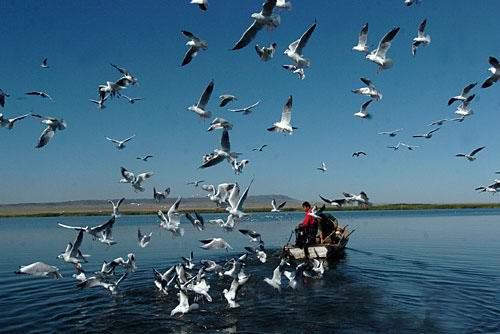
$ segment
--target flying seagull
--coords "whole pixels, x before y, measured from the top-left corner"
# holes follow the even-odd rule
[[[322,162],[320,167],[315,168],[318,170],[319,170],[324,173],[325,171],[326,173],[327,169],[325,162]]]
[[[414,135],[411,137],[416,138],[423,138],[428,139],[432,138],[433,133],[434,133],[440,129],[439,127],[430,131],[425,134],[420,134]]]
[[[265,145],[262,145],[258,147],[252,149],[252,151],[255,151],[262,152],[264,148],[268,146],[269,145],[263,144]]]
[[[142,155],[144,156],[140,156],[136,157],[137,160],[141,160],[145,162],[147,162],[149,158],[155,157],[152,155]]]
[[[384,131],[377,133],[380,135],[388,135],[390,137],[394,137],[401,131],[403,130],[401,129],[396,129],[398,130],[388,131]]]
[[[441,126],[446,122],[450,120],[448,119],[441,119],[439,120],[431,122],[433,123],[428,124],[428,126]]]
[[[125,87],[131,84],[131,85],[135,85],[138,81],[137,77],[134,76],[130,71],[125,68],[120,67],[111,63],[110,65],[120,72],[123,76],[115,83],[119,85],[119,86],[123,86]]]
[[[395,27],[390,31],[381,39],[377,48],[370,53],[366,55],[366,59],[367,59],[375,63],[379,66],[379,71],[385,69],[392,67],[393,63],[392,59],[386,57],[387,53],[391,46],[392,41],[398,33],[400,29],[399,27]]]
[[[51,266],[45,263],[41,262],[37,262],[24,266],[20,266],[19,269],[14,273],[19,274],[25,274],[34,276],[39,277],[50,277],[58,279],[58,278],[62,278],[58,268],[54,266]]]
[[[289,123],[291,123],[292,101],[292,96],[290,95],[283,109],[280,121],[273,124],[273,127],[267,129],[267,131],[274,132],[281,132],[286,133],[293,134],[294,130],[298,130]]]
[[[120,215],[119,208],[121,204],[122,204],[125,199],[126,198],[121,198],[121,199],[116,202],[116,203],[111,200],[108,200],[108,204],[109,202],[112,206],[112,216],[117,217],[121,216]]]
[[[248,237],[249,237],[251,242],[254,242],[262,244],[265,243],[262,241],[261,234],[256,232],[252,230],[244,229],[239,229],[239,232]]]
[[[258,13],[254,13],[250,16],[254,21],[247,29],[240,38],[238,42],[235,44],[231,50],[237,50],[246,47],[256,36],[259,30],[266,26],[269,31],[279,26],[281,20],[279,15],[273,14],[273,10],[276,5],[277,0],[266,0],[262,6],[262,10]]]
[[[449,105],[453,104],[456,101],[465,101],[469,95],[470,91],[477,85],[477,82],[474,82],[464,87],[460,94],[449,99],[448,104]]]
[[[347,203],[347,200],[345,198],[341,199],[337,199],[331,200],[324,197],[320,195],[318,196],[325,202],[335,207],[340,207],[346,203]]]
[[[366,156],[367,154],[365,152],[361,151],[357,151],[353,153],[352,152],[352,157],[360,157],[362,155]]]
[[[171,206],[168,211],[166,217],[160,209],[157,214],[160,220],[160,226],[170,232],[171,232],[173,237],[182,236],[184,235],[184,229],[180,227],[180,215],[178,211],[178,208],[182,199],[180,195],[175,202]]]
[[[155,187],[153,187],[153,197],[155,201],[160,202],[161,200],[165,200],[166,198],[170,193],[170,188],[166,188],[164,192],[157,191]]]
[[[121,93],[120,97],[123,97],[127,99],[130,104],[135,104],[136,101],[140,101],[144,99],[145,98],[132,98],[126,95],[122,94]]]
[[[44,58],[41,63],[40,66],[42,68],[49,68],[48,62],[48,58]]]
[[[473,99],[475,98],[475,94],[474,94],[470,96],[458,106],[457,110],[454,113],[460,116],[470,116],[473,114],[473,110],[470,108],[470,104]]]
[[[280,212],[282,208],[286,205],[286,201],[285,201],[278,205],[277,204],[276,200],[273,198],[271,202],[271,206],[272,206],[271,212]]]
[[[367,87],[363,87],[356,89],[352,90],[353,93],[362,95],[367,96],[378,101],[382,99],[382,94],[377,90],[375,86],[370,79],[366,78],[360,78],[361,81],[367,85]]]
[[[243,159],[239,161],[237,159],[233,159],[231,164],[232,168],[236,175],[238,175],[242,173],[243,169],[249,162],[249,160],[245,159]]]
[[[365,23],[365,24],[362,28],[359,34],[358,40],[358,44],[352,48],[352,50],[364,53],[368,53],[368,47],[367,43],[368,33],[368,23]]]
[[[233,124],[228,121],[228,120],[218,117],[217,116],[211,123],[207,131],[211,131],[219,129],[225,129],[230,130],[233,128]]]
[[[70,263],[77,265],[82,262],[87,262],[86,257],[88,256],[83,255],[79,249],[82,243],[84,230],[82,228],[78,234],[74,242],[74,243],[69,242],[64,252],[59,255],[58,254],[58,258],[63,259],[65,262]]]
[[[474,189],[481,192],[490,192],[494,194],[497,193],[500,187],[500,180],[495,179],[493,183],[487,186],[481,186]]]
[[[372,99],[371,99],[366,102],[362,104],[359,111],[353,114],[355,116],[364,119],[369,119],[371,118],[371,114],[368,113],[368,108],[369,104],[374,100]]]
[[[261,102],[260,100],[255,103],[249,106],[243,108],[233,109],[228,109],[229,111],[234,112],[243,112],[244,115],[248,115],[248,114],[252,113],[254,107],[255,107]]]
[[[8,119],[4,117],[4,116],[1,112],[0,114],[0,127],[5,127],[10,130],[13,129],[14,126],[17,121],[24,119],[32,114],[26,114],[12,118]]]
[[[228,103],[234,100],[238,100],[237,99],[234,95],[226,94],[222,94],[224,95],[220,95],[219,98],[220,103],[219,106],[222,107],[226,106]]]
[[[233,249],[224,239],[220,238],[210,238],[212,239],[207,239],[201,240],[199,241],[203,244],[199,247],[207,250],[220,249],[226,249],[227,252],[229,248],[230,249]]]
[[[207,11],[208,9],[208,0],[191,0],[191,2],[189,3],[197,5],[202,11]]]
[[[262,47],[257,44],[255,45],[255,49],[257,54],[261,60],[265,62],[273,58],[277,45],[277,43],[273,43],[268,47],[262,46]]]
[[[42,97],[43,98],[47,98],[53,101],[52,97],[48,94],[46,92],[40,91],[33,91],[25,93],[25,95],[36,96]]]
[[[425,35],[425,30],[427,22],[427,19],[424,19],[420,24],[418,28],[418,36],[413,39],[412,48],[412,55],[415,56],[416,54],[417,49],[420,45],[425,46],[429,45],[431,43],[431,39],[430,35]]]
[[[229,195],[228,200],[229,205],[226,209],[230,215],[240,218],[247,215],[243,210],[243,205],[248,195],[249,190],[253,182],[253,178],[241,196],[239,196],[240,190],[238,183],[233,187]]]
[[[288,69],[294,69],[292,72],[302,71],[302,80],[304,77],[304,69],[308,68],[311,64],[310,60],[305,58],[302,53],[303,50],[306,46],[316,27],[317,23],[315,22],[307,29],[299,39],[291,43],[288,47],[284,52],[285,55],[290,58],[293,62]]]
[[[190,63],[194,57],[198,54],[199,49],[207,50],[208,48],[208,43],[205,41],[195,36],[195,35],[188,31],[182,29],[182,33],[189,41],[185,44],[190,47],[189,48],[184,57],[181,66],[184,66]]]
[[[227,129],[224,129],[221,137],[221,141],[220,148],[215,150],[211,153],[205,156],[204,155],[203,164],[198,168],[205,168],[213,166],[225,160],[229,162],[233,159],[237,158],[238,154],[234,152],[230,152],[230,148],[231,148],[230,144],[229,133]]]
[[[188,108],[188,110],[193,112],[200,116],[202,118],[210,118],[211,116],[211,112],[206,110],[205,110],[214,88],[214,82],[215,81],[211,80],[208,85],[205,89],[201,96],[196,105],[193,105]]]
[[[122,140],[113,139],[108,137],[105,137],[107,140],[115,144],[116,148],[119,150],[121,150],[125,148],[126,146],[125,144],[129,141],[136,137],[135,133],[134,135]]]
[[[138,241],[139,245],[141,248],[145,248],[149,243],[151,239],[152,233],[151,231],[149,234],[142,234],[140,229],[138,229]]]
[[[97,108],[100,110],[105,109],[106,107],[104,103],[107,99],[108,99],[109,95],[106,95],[104,96],[98,100],[89,99],[89,101],[97,105]]]
[[[290,1],[282,0],[277,0],[276,3],[276,8],[280,9],[284,9],[291,10],[292,8],[292,3]]]
[[[194,187],[198,187],[199,185],[200,184],[206,181],[202,180],[195,180],[193,181],[187,182],[187,185],[193,185]]]
[[[40,148],[45,146],[55,134],[57,130],[61,131],[67,128],[67,124],[63,119],[59,119],[52,117],[44,117],[40,115],[36,114],[31,114],[32,117],[42,118],[41,123],[47,125],[47,126],[42,132],[35,147],[36,148]]]
[[[196,212],[194,212],[195,217],[188,213],[185,213],[186,218],[190,221],[194,228],[200,231],[204,230],[205,228],[204,221],[203,217]]]
[[[484,146],[477,148],[473,150],[469,153],[464,153],[456,154],[456,157],[465,157],[468,161],[472,161],[476,160],[476,159],[475,155],[479,152],[485,148],[485,146]]]
[[[491,72],[491,76],[485,81],[484,82],[481,87],[483,88],[487,88],[491,86],[500,80],[500,64],[497,58],[490,56],[489,59],[489,64],[492,66],[487,70]]]

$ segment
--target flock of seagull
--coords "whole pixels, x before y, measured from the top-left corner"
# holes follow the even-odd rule
[[[238,290],[252,277],[244,272],[248,257],[255,257],[257,263],[266,263],[267,255],[261,235],[255,231],[239,229],[256,246],[245,247],[245,253],[222,263],[206,260],[195,263],[192,253],[180,263],[163,272],[153,269],[154,283],[160,293],[170,294],[172,290],[177,292],[179,304],[171,311],[171,315],[184,314],[196,309],[201,302],[211,302],[209,277],[232,280],[230,284],[222,293],[231,308],[238,307]],[[137,268],[135,255],[131,252],[125,259],[120,257],[108,262],[104,262],[100,271],[89,275],[83,268],[89,256],[81,251],[84,235],[88,234],[91,238],[109,247],[117,243],[113,235],[113,228],[120,216],[119,210],[124,198],[116,202],[110,201],[112,208],[111,218],[102,224],[94,226],[72,226],[59,223],[61,228],[77,231],[76,237],[58,257],[75,268],[74,277],[79,288],[101,287],[116,295],[120,283]],[[195,180],[188,183],[207,192],[207,199],[226,211],[227,217],[207,221],[227,232],[235,231],[240,220],[247,216],[244,205],[253,182],[253,178],[243,191],[237,182],[227,182],[216,185],[206,184],[204,180]],[[206,131],[221,131],[220,146],[203,156],[199,169],[210,168],[226,161],[236,174],[241,174],[249,163],[249,159],[240,159],[242,154],[231,150],[229,133],[233,127],[232,122],[217,116]],[[233,51],[247,47],[264,28],[269,31],[278,28],[281,22],[280,10],[292,10],[291,2],[283,0],[265,0],[259,12],[251,14],[251,23],[231,49]],[[283,258],[270,277],[263,280],[271,287],[281,291],[283,275],[291,288],[295,289],[303,282],[304,277],[321,278],[325,269],[322,261],[313,259],[297,264],[292,272],[285,269],[292,264]],[[379,72],[392,68],[393,60],[388,57],[388,52],[401,27],[394,27],[381,38],[376,49],[370,51],[368,44],[369,25],[365,23],[359,33],[358,42],[351,50],[364,54],[366,59],[376,64]],[[131,104],[141,101],[141,97],[129,97],[122,93],[138,83],[138,78],[125,68],[111,64],[121,74],[117,80],[98,85],[98,98],[89,100],[100,109],[104,109],[110,101],[123,98]],[[198,212],[182,214],[179,210],[183,198],[178,197],[166,212],[158,209],[159,226],[175,237],[184,237],[185,231],[181,223],[182,216],[191,223],[195,232],[206,229],[205,220]],[[290,43],[284,53],[291,62],[281,66],[303,80],[311,62],[303,53],[317,26],[315,20],[299,38]],[[456,96],[449,99],[448,105],[460,102],[455,112],[457,118],[434,121],[430,126],[438,126],[425,133],[413,135],[413,138],[431,139],[444,123],[452,121],[461,122],[474,114],[470,106],[476,94],[471,94],[477,83],[469,84]],[[40,119],[45,127],[36,144],[37,149],[47,145],[57,132],[66,129],[67,125],[63,119],[30,113],[9,119],[0,113],[0,126],[12,130],[17,122],[29,117]],[[360,79],[366,86],[351,91],[368,98],[354,115],[361,119],[371,119],[368,109],[371,103],[382,100],[383,95],[369,78],[364,77]],[[280,119],[271,125],[267,131],[292,135],[297,129],[291,122],[293,99],[291,95],[286,98]],[[208,42],[188,31],[182,29],[181,34],[187,38],[187,49],[180,66],[189,65],[201,51],[208,50]],[[130,185],[135,192],[145,192],[145,182],[155,174],[151,172],[135,173],[121,166],[119,183]],[[212,118],[212,112],[207,108],[216,83],[212,79],[204,89],[198,101],[186,109],[203,119]],[[331,199],[320,195],[321,200],[335,208],[348,204],[371,205],[366,193],[362,191],[358,194],[343,193],[343,198]],[[58,278],[62,277],[57,268],[42,262],[36,262],[19,268],[17,273]],[[417,30],[417,35],[411,42],[411,53],[415,56],[418,48],[431,45],[431,37],[425,31],[428,22],[424,18]],[[202,250],[228,250],[234,248],[220,237],[200,240]],[[500,80],[500,64],[496,58],[490,57],[490,75],[481,86],[484,90]],[[256,54],[263,61],[271,61],[277,48],[277,42],[267,46],[255,45]],[[144,233],[137,229],[137,244],[143,249],[151,242],[152,232]],[[260,100],[248,106],[228,109],[232,112],[248,115],[259,105]],[[153,197],[158,204],[170,196],[170,188],[160,191],[153,187]],[[126,144],[135,138],[135,134],[122,140],[105,137],[120,150],[126,149]],[[219,98],[219,106],[224,107],[238,100],[236,96],[222,93]],[[455,155],[473,162],[485,146],[473,149],[470,153],[462,153]],[[476,188],[479,191],[496,193],[500,188],[500,180],[495,180],[493,184]],[[29,91],[27,95],[53,100],[50,95],[42,91]],[[208,11],[208,0],[190,0],[203,11]],[[399,142],[387,148],[395,150],[403,147],[412,150],[419,147]],[[271,212],[280,212],[287,202],[278,204],[273,198]],[[396,137],[403,129],[378,132],[391,138]],[[0,89],[0,106],[4,107],[9,94]],[[148,154],[136,158],[146,162],[154,156]],[[351,155],[358,158],[368,154],[362,151],[356,151]],[[40,65],[44,70],[50,68],[46,57]],[[326,162],[316,168],[323,173],[327,172]],[[314,207],[309,214],[316,217],[321,208]],[[251,151],[262,152],[268,145],[261,145]],[[405,0],[404,4],[410,6],[420,1]]]

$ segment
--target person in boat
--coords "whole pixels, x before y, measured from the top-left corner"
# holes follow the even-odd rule
[[[303,247],[307,245],[314,244],[316,241],[317,227],[317,223],[314,217],[310,215],[312,208],[309,202],[302,202],[302,207],[305,213],[305,216],[301,224],[299,224],[296,230],[296,246]]]
[[[319,213],[320,218],[318,220],[319,239],[319,243],[323,244],[326,243],[335,243],[336,237],[337,237],[338,223],[337,219],[333,215],[326,213]]]

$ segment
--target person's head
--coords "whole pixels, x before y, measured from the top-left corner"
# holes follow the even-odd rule
[[[306,212],[311,209],[311,206],[309,202],[306,201],[302,203],[302,207]]]

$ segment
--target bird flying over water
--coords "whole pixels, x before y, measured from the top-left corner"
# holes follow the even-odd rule
[[[280,121],[273,124],[273,127],[267,129],[267,131],[274,132],[279,132],[288,133],[291,135],[297,128],[292,126],[291,123],[292,101],[292,96],[290,95],[283,109]]]
[[[286,205],[286,201],[285,201],[278,205],[277,204],[276,200],[273,198],[271,202],[271,206],[272,206],[271,212],[280,212],[282,208]]]

